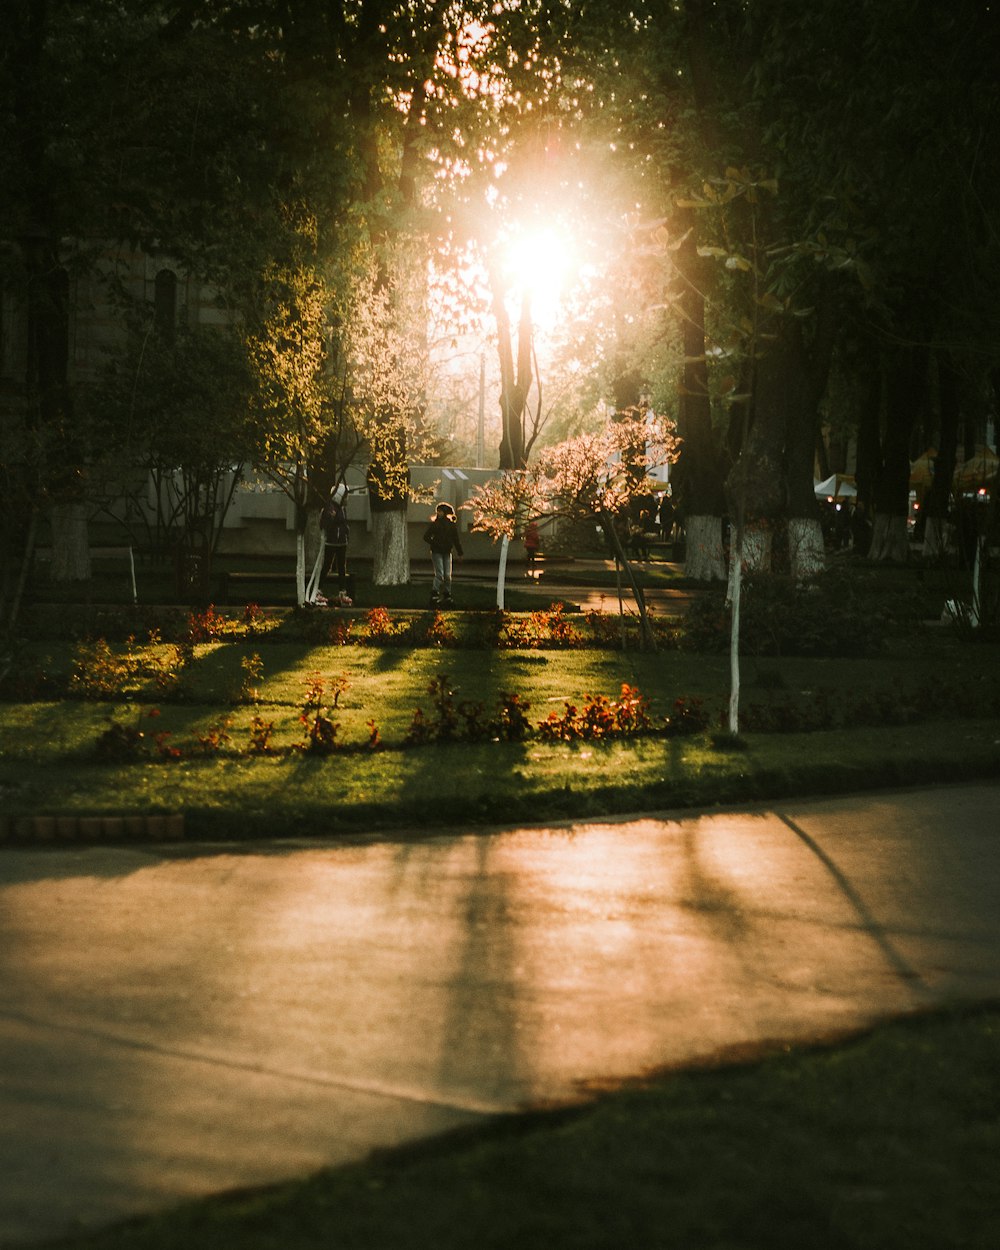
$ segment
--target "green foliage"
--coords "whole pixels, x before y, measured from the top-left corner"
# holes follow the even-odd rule
[[[456,645],[457,639],[454,629],[448,621],[439,611],[435,611],[434,616],[424,635],[425,640],[429,645],[437,647],[447,647]]]
[[[115,449],[115,468],[120,473],[122,449],[138,467],[168,471],[180,469],[199,479],[220,474],[247,457],[250,445],[246,410],[251,375],[238,333],[223,326],[179,326],[170,338],[154,328],[148,307],[143,306],[133,315],[126,305],[124,315],[133,323],[125,347],[110,358],[93,401],[105,445]]]
[[[246,358],[238,334],[228,327],[181,325],[171,334],[154,325],[149,307],[141,304],[136,312],[127,302],[122,313],[130,329],[124,346],[112,353],[95,388],[78,396],[77,412],[88,416],[93,448],[88,454],[88,489],[110,511],[120,505],[117,497],[124,484],[126,521],[133,544],[173,549],[177,557],[197,556],[197,576],[185,591],[207,589],[212,553],[234,490],[252,446],[247,417],[250,382]],[[146,497],[151,482],[155,488],[155,512],[148,518]]]
[[[349,683],[345,673],[329,679],[329,703],[327,699],[328,689],[327,682],[318,674],[314,674],[308,679],[305,701],[299,718],[306,731],[305,750],[317,755],[331,755],[341,747],[338,738],[340,726],[328,713],[331,707],[336,709],[341,695]]]
[[[186,667],[190,660],[190,649],[182,644],[164,645],[154,632],[145,647],[137,647],[134,637],[128,638],[123,649],[117,650],[102,638],[79,644],[74,650],[73,663],[67,686],[67,693],[72,697],[91,699],[108,699],[177,693]]]
[[[384,607],[376,606],[367,611],[361,636],[364,640],[384,644],[395,641],[403,642],[409,633],[410,625],[409,620],[396,618]]]
[[[253,756],[261,756],[273,753],[273,744],[274,724],[273,720],[265,720],[260,714],[256,714],[251,718],[248,753]]]
[[[233,716],[225,715],[215,719],[209,724],[204,732],[197,734],[196,738],[198,751],[204,756],[215,756],[228,748],[232,740],[230,731],[233,726]]]
[[[635,688],[623,683],[619,700],[612,700],[605,696],[588,695],[580,707],[566,701],[564,713],[552,712],[537,726],[539,737],[544,741],[588,741],[628,737],[651,732],[654,724],[649,714],[649,701]]]
[[[766,700],[750,698],[744,701],[741,711],[741,725],[747,733],[812,733],[846,728],[885,727],[921,724],[942,714],[952,718],[987,718],[1000,714],[1000,686],[984,680],[948,680],[930,676],[921,681],[884,687],[870,686],[863,689],[838,689],[817,683],[812,689],[774,696]]]
[[[261,308],[258,319],[246,335],[246,348],[255,379],[254,407],[259,417],[262,455],[267,463],[294,463],[308,456],[310,446],[317,440],[330,396],[323,382],[327,335],[326,311],[330,300],[322,278],[306,258],[295,263],[273,264],[261,274]]]
[[[563,603],[553,603],[549,609],[535,611],[527,614],[500,613],[497,645],[501,647],[521,648],[540,647],[575,647],[583,644],[584,636],[567,617]]]
[[[527,715],[530,705],[519,695],[508,692],[501,694],[495,715],[487,717],[485,704],[480,701],[456,701],[455,692],[446,673],[441,673],[429,683],[428,690],[432,703],[432,710],[428,715],[421,706],[415,709],[409,729],[404,739],[404,746],[422,746],[434,742],[465,741],[469,742],[490,741],[519,742],[530,735],[531,727]]]
[[[191,612],[188,617],[187,641],[193,645],[218,639],[228,632],[237,628],[236,624],[215,609],[214,605],[210,605],[204,609]]]
[[[527,716],[531,706],[524,697],[516,693],[504,692],[500,697],[498,711],[492,727],[500,741],[518,742],[523,740],[531,734],[531,724]]]
[[[116,655],[106,641],[99,639],[94,642],[77,647],[69,683],[69,692],[84,697],[109,697],[122,691],[125,679],[130,675],[130,668],[120,656]]]
[[[241,667],[243,671],[243,678],[235,701],[240,702],[257,703],[260,698],[260,684],[263,674],[263,660],[259,653],[254,652],[249,656],[241,657]]]
[[[742,591],[740,640],[741,654],[761,656],[871,656],[884,649],[889,635],[890,615],[886,606],[860,596],[847,579],[820,579],[803,585],[788,577],[760,575],[746,578]],[[689,650],[720,653],[729,650],[731,631],[731,616],[722,591],[708,591],[690,606],[683,623],[681,646]]]
[[[489,737],[490,728],[484,721],[485,704],[478,702],[464,701],[460,703],[455,703],[455,694],[446,673],[441,673],[430,682],[428,690],[434,709],[427,715],[420,706],[415,710],[410,728],[404,740],[404,745],[415,746],[434,741],[452,741],[462,738],[473,741]]]
[[[95,757],[102,762],[119,763],[137,760],[144,753],[145,743],[145,736],[141,726],[141,719],[131,723],[124,723],[109,717],[107,727],[95,742],[94,751]]]

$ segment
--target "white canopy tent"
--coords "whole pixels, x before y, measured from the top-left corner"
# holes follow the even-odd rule
[[[816,496],[836,499],[852,498],[857,496],[857,490],[853,477],[842,474],[834,474],[823,481],[814,482],[814,489]]]

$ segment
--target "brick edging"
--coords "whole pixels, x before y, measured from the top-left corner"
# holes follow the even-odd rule
[[[176,841],[185,837],[185,818],[183,813],[152,814],[102,815],[41,814],[14,816],[0,816],[0,843],[124,842],[146,840]]]

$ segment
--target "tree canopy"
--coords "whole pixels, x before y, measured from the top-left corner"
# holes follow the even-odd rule
[[[110,242],[169,258],[215,288],[245,344],[249,384],[234,397],[234,418],[256,427],[247,442],[264,461],[301,455],[306,478],[326,486],[346,451],[367,457],[374,509],[403,516],[410,459],[431,452],[465,335],[488,347],[498,402],[488,421],[501,467],[523,468],[535,443],[593,428],[642,401],[676,421],[683,443],[675,479],[682,511],[713,542],[723,510],[745,509],[750,523],[814,526],[813,462],[854,440],[862,498],[885,518],[905,519],[910,460],[929,443],[980,442],[1000,384],[995,286],[998,269],[998,9],[975,0],[841,0],[837,3],[613,0],[289,3],[285,0],[13,0],[0,53],[0,266],[5,291],[27,309],[26,356],[17,384],[25,422],[5,446],[6,478],[18,493],[53,499],[83,494],[96,440],[64,364],[70,282],[97,267]],[[544,318],[542,269],[560,245],[570,278]],[[542,239],[528,270],[511,266],[512,248]],[[701,571],[717,576],[722,543]],[[467,356],[478,370],[485,346]]]

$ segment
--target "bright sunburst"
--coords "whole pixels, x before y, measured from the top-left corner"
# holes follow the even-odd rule
[[[517,294],[527,291],[531,297],[534,321],[539,327],[547,327],[555,320],[569,282],[573,259],[572,247],[569,240],[555,230],[547,229],[528,230],[513,237],[505,248],[506,269],[512,293]]]

